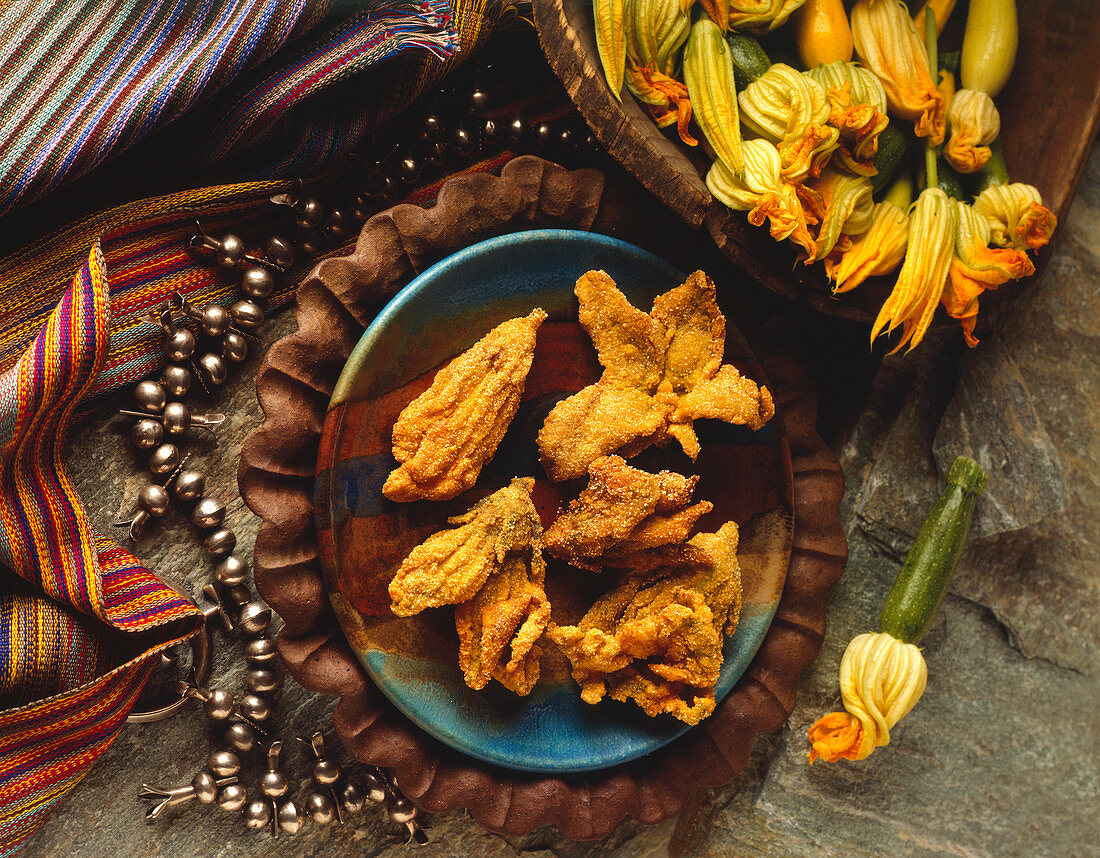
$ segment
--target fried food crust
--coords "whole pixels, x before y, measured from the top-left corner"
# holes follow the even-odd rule
[[[541,544],[552,555],[582,568],[599,571],[606,565],[617,566],[616,558],[632,552],[686,540],[696,521],[713,508],[709,501],[689,505],[698,477],[689,478],[667,471],[652,474],[630,467],[619,455],[598,458],[589,465],[589,484],[544,533]]]
[[[724,636],[735,632],[741,605],[741,581],[736,555],[738,533],[736,524],[728,521],[716,533],[696,535],[685,545],[666,550],[662,564],[645,572],[631,573],[595,604],[575,627],[550,624],[547,635],[571,661],[574,679],[580,684],[582,700],[595,704],[606,695],[620,701],[633,700],[649,715],[667,714],[694,725],[711,713],[715,705],[714,687],[721,667]]]
[[[520,696],[528,695],[538,679],[542,649],[537,644],[550,618],[550,604],[544,589],[545,565],[538,543],[542,528],[530,495],[535,481],[531,478],[516,478],[509,485],[488,496],[464,514],[448,520],[457,527],[434,534],[410,552],[390,583],[391,610],[398,616],[409,616],[427,609],[456,604],[455,622],[460,644],[458,661],[467,685],[480,691],[492,677]]]
[[[537,331],[547,316],[543,309],[536,309],[527,316],[503,322],[438,372],[430,387],[403,410],[394,425],[392,451],[399,464],[384,482],[383,494],[393,501],[444,500],[453,498],[473,485],[484,465],[492,457],[519,406],[533,358]]]
[[[604,372],[599,381],[557,404],[547,417],[537,439],[543,466],[554,481],[580,478],[595,459],[620,450],[627,458],[654,444],[665,444],[674,437],[694,461],[701,449],[692,424],[695,419],[711,418],[759,429],[775,414],[771,394],[730,365],[722,365],[725,341],[725,320],[717,306],[714,284],[702,271],[696,271],[681,285],[657,297],[651,314],[633,307],[604,271],[590,271],[580,277],[574,289],[580,302],[579,320],[592,339]]]

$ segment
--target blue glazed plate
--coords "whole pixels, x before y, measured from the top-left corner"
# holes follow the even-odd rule
[[[648,718],[633,704],[606,700],[595,706],[582,703],[565,658],[547,642],[540,681],[530,696],[521,699],[494,683],[479,693],[467,688],[459,671],[452,609],[431,610],[412,618],[395,618],[389,613],[387,586],[402,558],[427,536],[447,526],[446,520],[516,476],[536,477],[535,501],[546,524],[583,486],[583,482],[552,484],[541,470],[533,437],[554,403],[598,378],[600,370],[587,336],[577,323],[573,285],[583,271],[605,269],[635,305],[649,310],[654,296],[684,281],[684,274],[642,249],[602,235],[566,230],[535,230],[487,240],[446,258],[414,279],[374,320],[349,358],[333,394],[322,435],[316,481],[315,513],[321,558],[332,605],[351,646],[377,686],[418,726],[448,745],[479,760],[522,771],[563,774],[612,767],[651,753],[689,729],[671,717]],[[501,322],[525,314],[538,305],[551,315],[542,326],[523,402],[505,438],[473,489],[450,502],[397,504],[382,497],[381,485],[396,463],[390,452],[390,431],[399,411],[428,386],[436,370]],[[709,532],[731,518],[740,524],[743,606],[737,633],[726,641],[724,663],[716,689],[719,700],[730,691],[755,654],[773,617],[786,575],[792,540],[792,484],[789,450],[779,417],[757,432],[712,421],[696,423],[704,450],[695,464],[675,448],[645,452],[632,462],[651,471],[663,467],[701,476],[695,495],[716,505],[698,527]],[[548,558],[547,587],[556,623],[574,623],[615,579],[583,572]],[[727,319],[726,359],[761,382],[765,379],[742,337]]]

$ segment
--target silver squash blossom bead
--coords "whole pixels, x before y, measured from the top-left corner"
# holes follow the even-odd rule
[[[162,372],[162,382],[168,394],[174,397],[184,397],[190,388],[192,377],[191,371],[185,367],[169,364]]]
[[[395,798],[390,804],[388,811],[390,817],[395,823],[404,824],[413,821],[418,814],[418,810],[414,804],[407,798],[402,797],[400,798]]]
[[[276,740],[269,747],[267,757],[267,769],[262,775],[260,781],[260,791],[269,798],[280,798],[286,795],[289,790],[289,781],[287,777],[279,768],[279,758],[282,748],[282,741]]]
[[[258,694],[270,693],[278,688],[280,683],[279,675],[275,671],[264,668],[250,668],[247,673],[247,680],[249,688],[254,692]]]
[[[183,361],[191,357],[196,347],[196,340],[191,331],[185,328],[178,328],[164,334],[162,338],[162,344],[167,360],[174,362]]]
[[[293,264],[295,255],[293,244],[281,236],[273,236],[267,240],[264,251],[265,259],[276,267],[284,269],[288,268]]]
[[[165,405],[162,418],[164,431],[169,435],[180,435],[186,432],[191,424],[191,412],[183,402],[170,402]]]
[[[269,802],[258,800],[254,800],[247,805],[244,813],[246,826],[250,829],[255,830],[260,830],[266,827],[270,824],[272,817],[272,810]]]
[[[193,470],[181,470],[173,482],[171,487],[174,495],[180,501],[189,502],[197,500],[201,497],[205,484],[205,477],[201,472]]]
[[[246,753],[252,749],[256,743],[256,735],[252,727],[243,722],[238,721],[229,725],[226,729],[224,735],[226,742],[239,752]]]
[[[193,524],[201,529],[210,529],[218,527],[224,519],[225,513],[224,504],[214,498],[204,497],[199,499],[192,511],[190,517]]]
[[[302,825],[302,820],[301,815],[296,803],[292,800],[288,800],[281,803],[278,808],[278,825],[280,830],[291,835],[297,834],[300,830]]]
[[[149,469],[153,474],[164,475],[170,474],[178,468],[181,462],[180,452],[176,445],[169,443],[164,443],[155,449],[151,455],[149,463]]]
[[[196,799],[200,802],[206,804],[213,803],[217,797],[218,787],[217,781],[212,773],[205,771],[201,771],[194,776],[191,783]]]
[[[227,367],[224,359],[219,355],[211,353],[206,353],[200,357],[198,362],[200,370],[208,383],[214,386],[218,386],[225,382],[228,375]]]
[[[239,711],[246,718],[255,723],[263,723],[270,717],[271,711],[270,704],[262,697],[254,693],[247,693],[241,696],[239,703]]]
[[[296,214],[296,225],[303,229],[311,229],[319,226],[324,218],[324,211],[322,206],[319,201],[313,198],[308,198],[299,201],[295,206]]]
[[[204,537],[204,546],[207,551],[214,556],[220,558],[228,556],[236,546],[236,537],[232,530],[223,527],[212,531]]]
[[[264,321],[264,314],[259,305],[253,301],[246,299],[239,299],[229,306],[229,310],[237,327],[246,332],[251,332],[258,328]]]
[[[150,414],[159,414],[163,409],[167,401],[167,395],[163,386],[155,381],[145,380],[138,383],[135,388],[135,399],[141,410]]]
[[[169,507],[169,498],[168,493],[162,486],[151,484],[142,488],[138,495],[138,502],[141,508],[154,517],[159,517],[165,514]]]
[[[245,243],[238,237],[228,233],[218,243],[214,256],[216,263],[222,267],[231,268],[238,264],[245,254]]]
[[[327,825],[335,819],[336,813],[336,808],[330,797],[321,792],[312,791],[307,794],[305,801],[305,809],[315,823],[319,825]]]
[[[275,642],[272,638],[261,637],[250,641],[246,644],[245,651],[247,661],[254,666],[265,666],[271,664],[276,659],[277,653]]]
[[[232,751],[226,750],[216,750],[211,753],[208,759],[208,769],[219,777],[226,777],[238,774],[240,772],[242,763],[240,757]]]
[[[235,556],[229,556],[220,562],[214,570],[214,577],[218,583],[228,587],[235,587],[242,584],[247,579],[248,567],[246,563]]]
[[[341,805],[344,811],[350,814],[359,812],[363,807],[365,803],[365,798],[362,791],[356,783],[354,781],[343,784],[339,792],[339,797]]]
[[[232,812],[240,810],[247,803],[247,791],[245,787],[239,784],[232,784],[222,788],[218,794],[217,799],[218,806],[223,810]]]
[[[164,433],[163,425],[158,421],[149,418],[137,420],[131,430],[131,442],[139,449],[152,449],[161,443]]]
[[[238,622],[239,626],[245,634],[252,636],[258,636],[264,633],[270,623],[272,615],[271,610],[267,605],[259,601],[253,601],[243,607]]]
[[[228,328],[231,320],[228,311],[220,304],[212,303],[204,307],[202,311],[202,325],[203,331],[207,336],[214,337],[221,336]]]
[[[244,336],[234,331],[227,331],[224,335],[222,342],[222,354],[229,361],[233,363],[240,363],[247,357],[248,349],[248,344]]]
[[[262,300],[268,298],[274,291],[276,286],[274,277],[269,270],[260,266],[254,265],[245,269],[242,276],[240,287],[242,292],[250,298]]]

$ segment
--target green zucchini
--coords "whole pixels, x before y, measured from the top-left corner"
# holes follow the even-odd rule
[[[909,147],[909,139],[900,122],[894,119],[890,119],[889,124],[879,133],[877,150],[871,161],[878,171],[877,175],[871,176],[872,193],[876,195],[887,185],[895,173]]]
[[[879,629],[906,643],[917,644],[930,627],[951,579],[968,533],[975,502],[986,486],[987,474],[975,461],[964,457],[956,457],[949,470],[946,487],[924,522],[886,600],[879,617]]]
[[[937,156],[937,169],[938,187],[953,199],[964,202],[968,199],[958,175],[954,170],[941,156]]]
[[[772,63],[758,41],[751,35],[731,30],[726,35],[733,64],[736,90],[740,91],[756,80],[770,68]]]
[[[990,146],[992,154],[988,162],[974,174],[973,193],[975,197],[990,187],[1005,185],[1009,183],[1009,177],[1004,158],[1003,143],[999,135]]]

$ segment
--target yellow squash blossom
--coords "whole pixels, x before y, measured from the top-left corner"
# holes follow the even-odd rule
[[[713,164],[706,177],[706,185],[713,195],[731,209],[749,212],[748,221],[756,227],[768,220],[771,234],[777,240],[789,239],[804,249],[808,257],[807,264],[814,257],[816,250],[815,242],[809,232],[806,218],[794,187],[782,179],[781,172],[781,160],[775,145],[763,139],[743,141],[744,175],[737,176],[720,160]]]
[[[824,259],[827,276],[835,283],[834,294],[852,290],[864,282],[868,277],[888,274],[899,266],[904,258],[907,242],[908,216],[889,200],[884,200],[874,205],[871,217],[871,226],[863,233],[852,240],[850,247],[842,252],[835,252]]]
[[[1002,247],[1010,246],[1019,249],[1036,249],[1048,244],[1057,224],[1056,216],[1042,204],[1041,196],[1035,187],[1020,182],[991,187],[981,193],[974,203],[974,208],[988,219],[991,227],[992,244]]]
[[[824,87],[830,107],[829,124],[837,128],[840,134],[837,152],[832,160],[857,175],[872,176],[878,172],[871,161],[878,150],[878,137],[888,124],[886,96],[881,82],[871,73],[852,62],[835,62],[804,72]]]
[[[867,178],[840,171],[829,166],[819,179],[809,181],[799,189],[799,196],[803,203],[803,208],[819,224],[815,238],[817,249],[814,260],[819,260],[831,253],[843,234],[847,236],[859,235],[867,231],[872,222],[873,203],[871,182]]]
[[[985,289],[995,289],[1007,281],[1030,276],[1035,269],[1025,250],[1012,248],[990,248],[991,230],[988,219],[969,205],[958,201],[955,253],[949,272],[949,280],[941,298],[945,311],[952,317],[960,320],[966,342],[971,348],[979,344],[973,333],[978,312],[978,298]]]
[[[769,32],[785,23],[791,14],[804,4],[805,0],[729,0],[729,26],[736,30],[750,32],[759,34]]]
[[[690,132],[690,124],[692,116],[692,107],[686,86],[682,83],[648,66],[638,66],[628,58],[626,64],[625,75],[627,86],[634,96],[644,103],[657,125],[662,128],[676,123],[681,140],[689,146],[699,145]]]
[[[890,731],[915,705],[926,687],[927,667],[919,649],[882,632],[859,635],[850,642],[842,659],[839,682],[845,712],[831,713],[818,720],[808,731],[812,747],[809,753],[810,764],[819,758],[829,762],[845,759],[859,760],[868,757],[876,747],[887,746],[890,741]]]
[[[738,96],[742,121],[749,129],[776,144],[782,160],[782,175],[788,182],[797,183],[809,176],[818,176],[838,144],[839,130],[829,125],[830,107],[823,88],[815,81],[788,65],[778,62],[745,88]]]
[[[932,77],[924,44],[907,12],[905,5],[897,0],[859,0],[851,11],[851,26],[856,50],[866,67],[878,77],[883,86],[892,114],[914,122],[917,136],[928,138],[933,146],[943,142],[945,127],[945,102]]]
[[[982,168],[991,158],[990,145],[1000,133],[1000,119],[998,111],[991,98],[981,91],[963,89],[955,93],[946,116],[951,135],[944,149],[944,157],[958,173],[972,173]]]
[[[665,76],[674,76],[680,51],[687,39],[691,25],[690,16],[679,0],[630,0],[624,19],[624,28],[626,55],[638,68],[647,67]]]
[[[904,333],[894,352],[908,344],[910,351],[921,341],[930,324],[945,287],[954,250],[957,212],[953,201],[940,188],[928,188],[921,193],[910,215],[905,258],[895,286],[880,311],[873,326],[871,336],[872,341],[885,330],[888,334],[901,325]]]
[[[699,0],[700,4],[707,13],[707,14],[720,28],[724,34],[729,28],[730,22],[730,0]],[[681,0],[681,5],[683,5],[683,0]]]

